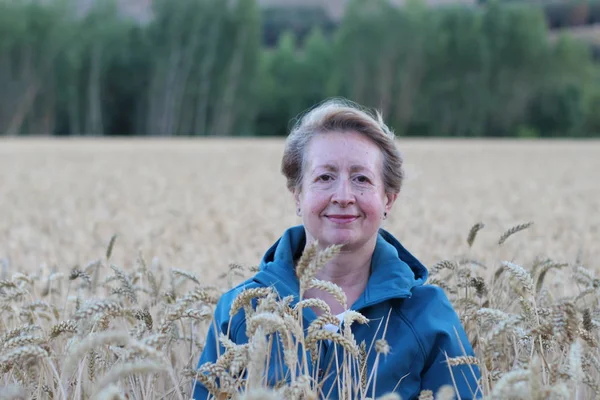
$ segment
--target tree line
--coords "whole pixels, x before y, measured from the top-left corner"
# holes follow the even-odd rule
[[[395,8],[383,0],[351,1],[342,20],[334,23],[316,8],[291,15],[291,11],[261,10],[254,0],[154,0],[149,21],[126,17],[113,0],[97,0],[84,14],[68,0],[14,2],[0,0],[0,135],[160,135],[269,136],[286,134],[294,118],[303,110],[329,97],[341,96],[383,111],[384,117],[399,135],[440,136],[600,136],[600,64],[594,61],[590,45],[563,35],[550,40],[547,13],[542,6],[518,1],[504,2],[489,1],[477,7],[455,6],[428,8],[418,0],[410,0],[404,8]]]

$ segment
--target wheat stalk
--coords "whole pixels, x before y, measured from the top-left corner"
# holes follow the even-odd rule
[[[25,391],[23,387],[15,385],[0,387],[0,399],[7,400],[26,400],[27,396]]]
[[[73,316],[73,320],[77,321],[89,319],[91,317],[95,315],[110,312],[116,312],[120,311],[122,307],[118,302],[110,300],[102,300],[104,301],[99,301],[91,305],[84,309],[80,310]]]
[[[395,393],[388,393],[378,397],[377,398],[376,400],[402,400],[399,394]],[[419,400],[421,399],[419,396]]]
[[[264,334],[269,334],[278,331],[285,333],[286,331],[286,326],[284,322],[283,318],[273,313],[262,312],[250,316],[247,320],[247,325],[246,332],[248,337],[252,337],[257,331],[260,326],[264,332]]]
[[[434,396],[433,391],[429,390],[422,390],[419,394],[418,400],[434,400]]]
[[[533,289],[533,280],[529,272],[522,267],[518,265],[508,261],[504,261],[500,264],[511,274],[511,276],[518,280],[521,285],[530,296],[534,296]]]
[[[121,390],[118,386],[112,384],[98,392],[95,397],[95,400],[126,400]]]
[[[35,330],[41,330],[41,326],[29,324],[27,325],[23,325],[13,329],[5,333],[0,336],[0,346],[7,341],[16,337],[24,334],[29,333]]]
[[[544,280],[547,273],[549,271],[552,269],[560,269],[565,267],[569,265],[566,263],[554,263],[550,262],[543,265],[538,274],[536,281],[535,289],[536,293],[539,293],[543,285]]]
[[[115,242],[116,242],[117,236],[115,233],[111,238],[107,247],[106,254],[106,259],[109,260],[110,260],[114,246]]]
[[[138,302],[137,296],[135,292],[129,276],[122,270],[116,266],[111,264],[110,267],[114,272],[117,279],[121,282],[122,288],[124,292],[130,300],[134,303]]]
[[[485,226],[486,225],[480,222],[474,225],[473,226],[470,230],[467,238],[467,242],[470,248],[472,245],[477,235],[478,231],[484,228]]]
[[[259,297],[265,297],[272,293],[273,289],[269,288],[254,288],[250,289],[246,289],[236,296],[230,308],[229,314],[231,318],[242,308],[249,305],[252,300]]]
[[[180,276],[186,279],[188,279],[199,285],[201,284],[199,278],[195,275],[187,271],[181,270],[182,269],[171,268],[171,273],[176,276]]]
[[[241,394],[236,400],[282,400],[283,398],[276,390],[264,388],[256,388],[251,391],[247,391]]]
[[[17,347],[21,347],[34,344],[39,345],[44,342],[44,338],[38,336],[26,335],[23,335],[16,337],[6,341],[4,343],[2,346],[2,350],[5,351],[9,349]]]
[[[391,349],[386,339],[378,339],[375,344],[375,348],[377,353],[386,355],[390,353]]]
[[[516,233],[526,229],[533,225],[533,222],[530,222],[518,225],[517,225],[504,232],[501,236],[498,242],[499,245],[502,245],[508,238]]]
[[[28,362],[32,360],[43,359],[48,357],[48,352],[39,346],[35,345],[28,345],[21,347],[17,348],[0,355],[0,372],[5,372],[12,368],[14,364],[22,362]]]
[[[312,288],[324,291],[330,294],[342,305],[344,309],[348,309],[347,303],[347,299],[346,295],[340,287],[332,282],[317,279],[313,279],[308,283],[307,288]]]
[[[74,365],[78,363],[85,355],[95,348],[111,343],[119,344],[124,346],[130,344],[132,340],[126,332],[120,331],[107,331],[88,336],[76,345],[68,355],[64,363],[64,371],[68,372],[72,370]]]
[[[434,275],[445,269],[447,269],[453,271],[457,269],[458,268],[457,263],[454,262],[449,260],[441,260],[432,266],[429,270],[431,275]]]
[[[111,384],[130,375],[137,374],[149,374],[165,372],[167,369],[165,366],[154,361],[137,361],[134,363],[126,363],[113,368],[100,380],[96,386],[101,389],[107,387]]]
[[[321,309],[325,314],[331,314],[331,309],[329,305],[323,300],[318,298],[308,298],[310,299],[305,299],[298,302],[294,308],[294,311],[298,311],[302,308],[308,307]]]
[[[355,357],[359,357],[359,349],[357,344],[338,333],[322,330],[318,330],[307,335],[306,339],[306,343],[309,348],[318,341],[323,340],[329,340],[340,345],[350,354]]]
[[[449,358],[448,357],[447,362],[449,366],[470,365],[477,365],[481,362],[475,357],[471,356],[459,356],[457,357]]]
[[[305,247],[296,267],[295,271],[296,275],[299,280],[304,276],[316,257],[318,252],[318,241],[313,241],[312,243]]]

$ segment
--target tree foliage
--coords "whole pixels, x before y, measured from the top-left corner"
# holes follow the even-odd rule
[[[397,134],[437,136],[588,136],[600,134],[600,68],[589,45],[564,34],[553,40],[547,26],[588,23],[598,16],[598,2],[560,12],[560,6],[552,2],[542,6],[518,1],[506,2],[489,1],[479,8],[459,5],[430,8],[418,0],[410,0],[400,9],[383,0],[351,0],[342,20],[335,23],[320,9],[259,9],[256,0],[154,0],[149,20],[127,18],[114,0],[97,0],[84,12],[73,6],[75,0],[57,0],[42,2],[0,1],[0,126],[1,134],[117,135],[286,135],[297,114],[331,96],[342,96],[380,110]]]

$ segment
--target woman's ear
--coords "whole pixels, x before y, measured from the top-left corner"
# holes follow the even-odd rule
[[[300,197],[300,190],[299,190],[296,188],[293,193],[295,204],[296,212],[297,216],[301,216]]]
[[[398,196],[398,194],[396,193],[386,193],[386,198],[385,211],[389,213],[396,200]]]
[[[293,195],[296,208],[299,208],[300,206],[300,199],[301,191],[299,188],[295,188],[293,191]]]
[[[299,205],[302,188],[300,185],[297,185],[292,191],[294,199],[296,203],[296,205]]]

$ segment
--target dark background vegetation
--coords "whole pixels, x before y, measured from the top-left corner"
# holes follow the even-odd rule
[[[286,134],[294,118],[302,111],[327,97],[342,96],[381,111],[398,135],[522,137],[600,136],[600,2],[561,2],[491,1],[433,6],[413,0],[399,6],[380,0],[349,0],[340,16],[318,6],[262,5],[255,0],[154,0],[145,17],[126,15],[115,1],[94,1],[83,11],[67,0],[19,2],[0,0],[0,135],[157,135],[270,136]]]

